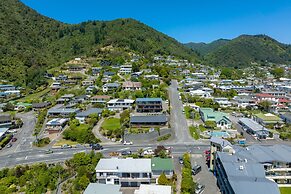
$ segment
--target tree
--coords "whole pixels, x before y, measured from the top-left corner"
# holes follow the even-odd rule
[[[192,167],[190,159],[190,154],[186,153],[183,155],[183,163],[185,168],[192,169]]]
[[[8,103],[2,108],[4,112],[9,111],[13,111],[15,107],[13,104],[9,103]]]
[[[144,151],[141,147],[140,149],[137,150],[139,151],[137,151],[140,157],[141,157]]]
[[[262,101],[258,103],[258,107],[259,106],[261,110],[268,111],[269,110],[271,106],[271,102],[264,100],[266,101]]]
[[[284,69],[282,68],[275,68],[271,70],[271,72],[274,76],[275,78],[279,78],[284,76]]]
[[[163,173],[159,176],[158,180],[158,184],[161,185],[169,185],[169,181],[166,176],[164,172],[161,172]]]
[[[205,123],[205,127],[209,128],[213,128],[212,129],[216,127],[217,126],[215,121],[206,121]]]

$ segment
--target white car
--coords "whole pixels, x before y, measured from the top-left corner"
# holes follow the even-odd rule
[[[147,149],[149,150],[146,150],[142,153],[145,155],[153,155],[154,153],[152,149]]]
[[[130,141],[131,142],[124,141],[124,143],[122,144],[127,145],[131,145],[134,144]]]

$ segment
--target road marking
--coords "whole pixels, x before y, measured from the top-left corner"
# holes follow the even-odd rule
[[[28,156],[27,157],[26,155],[25,160],[27,160]]]

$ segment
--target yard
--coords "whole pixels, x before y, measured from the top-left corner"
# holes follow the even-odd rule
[[[283,194],[290,194],[291,192],[291,187],[280,187],[280,193]]]
[[[121,138],[121,137],[123,133],[121,129],[120,120],[119,118],[106,118],[102,124],[101,128],[101,132],[102,134],[111,138]]]
[[[50,88],[47,88],[43,90],[35,93],[31,94],[28,95],[23,98],[22,98],[17,101],[24,102],[31,102],[39,100],[39,99],[50,91]]]

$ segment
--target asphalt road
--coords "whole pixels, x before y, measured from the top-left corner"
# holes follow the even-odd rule
[[[58,149],[52,149],[54,153],[46,154],[46,149],[32,149],[24,151],[15,152],[10,154],[0,155],[0,168],[10,167],[23,164],[30,164],[40,162],[51,163],[58,162],[62,162],[70,158],[75,154],[81,152],[90,152],[91,148],[82,147],[78,148]],[[203,153],[204,150],[209,149],[209,145],[205,144],[204,145],[182,144],[166,144],[165,147],[171,147],[172,155],[179,156],[186,152],[195,153]],[[129,151],[136,152],[141,148],[145,150],[150,149],[154,150],[157,145],[137,145],[125,146],[120,144],[118,145],[104,145],[104,149],[98,152],[103,153],[106,157],[112,152],[116,152]]]
[[[172,80],[172,84],[169,88],[169,95],[171,106],[171,127],[174,129],[175,133],[175,142],[178,143],[188,144],[189,143],[193,143],[194,141],[191,136],[189,132],[189,130],[186,118],[184,114],[183,113],[183,105],[180,99],[179,98],[178,85],[177,80]]]

